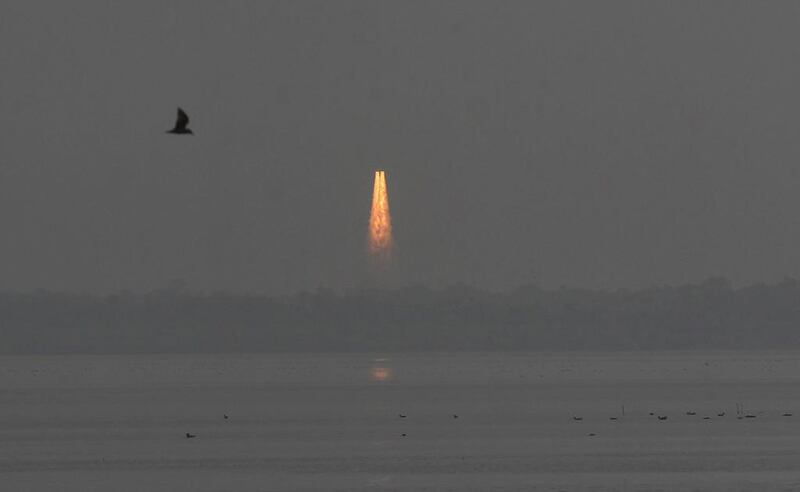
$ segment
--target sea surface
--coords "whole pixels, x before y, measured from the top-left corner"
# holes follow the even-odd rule
[[[370,491],[374,490],[537,491],[800,490],[800,352],[720,352],[716,353],[507,353],[204,355],[0,357],[0,489],[11,491]]]

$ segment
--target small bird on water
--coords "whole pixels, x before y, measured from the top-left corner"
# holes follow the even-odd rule
[[[186,438],[189,439],[194,438],[197,436],[193,434],[187,432],[186,434]]]
[[[184,111],[179,107],[177,110],[177,116],[174,128],[167,131],[167,133],[178,134],[189,134],[193,135],[192,129],[186,128],[189,122],[189,118],[185,111]]]

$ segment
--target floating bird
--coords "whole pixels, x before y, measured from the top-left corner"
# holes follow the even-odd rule
[[[609,417],[609,420],[614,421],[618,420],[617,419],[617,417]]]
[[[460,417],[456,414],[453,414],[453,419],[457,419]]]
[[[752,419],[752,418],[756,418],[756,415],[751,414],[747,414],[746,416],[745,414],[745,418]]]
[[[710,420],[710,417],[709,416],[705,416],[704,415],[703,420]]]
[[[588,436],[593,437],[597,435],[594,433],[589,433]]]
[[[788,413],[784,413],[782,416],[786,417],[790,417],[794,414],[790,413],[786,412]]]
[[[576,421],[582,421],[583,419],[582,417],[574,416],[573,415],[573,420]]]
[[[195,438],[196,436],[197,435],[191,434],[187,432],[186,435],[185,433],[187,439]]]
[[[658,420],[662,421],[667,420],[668,417],[666,416],[659,416],[661,415],[657,416]]]
[[[187,128],[189,121],[189,117],[181,108],[177,108],[177,117],[174,128],[166,132],[168,133],[177,134],[189,134],[194,135],[191,129]]]
[[[696,412],[692,411],[688,411],[687,410],[686,415],[691,416],[697,415],[696,414]]]
[[[397,415],[399,416],[397,417],[402,418],[407,418],[407,415],[401,413]]]
[[[401,435],[402,437],[406,437],[408,435],[406,433],[402,433]]]
[[[654,416],[655,415],[654,412],[650,412],[649,414],[650,416]]]
[[[726,413],[724,411],[717,414],[718,417],[722,417],[725,416]]]
[[[227,414],[223,414],[223,418],[226,420],[230,418],[229,417]]]

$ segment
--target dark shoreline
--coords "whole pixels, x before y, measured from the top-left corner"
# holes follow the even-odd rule
[[[593,351],[772,349],[800,349],[800,282],[790,279],[777,284],[733,288],[725,279],[711,279],[701,284],[638,290],[598,291],[575,289],[545,290],[530,286],[503,293],[490,293],[463,286],[434,290],[424,287],[356,291],[343,294],[322,290],[282,297],[197,293],[176,288],[142,294],[124,292],[110,295],[69,294],[39,290],[28,293],[0,293],[0,354],[110,353],[225,353],[483,351],[548,350]]]

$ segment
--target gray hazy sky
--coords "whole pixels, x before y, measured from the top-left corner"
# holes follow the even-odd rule
[[[0,289],[147,290],[179,278],[195,288],[283,292],[320,286],[351,287],[362,279],[372,174],[377,166],[387,170],[397,246],[396,279],[433,285],[461,281],[496,289],[534,281],[543,286],[631,287],[698,280],[722,274],[737,282],[769,281],[800,274],[800,6],[795,2],[458,2],[79,2],[3,2],[0,12]],[[196,137],[166,136],[178,104],[189,112]]]

